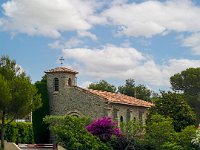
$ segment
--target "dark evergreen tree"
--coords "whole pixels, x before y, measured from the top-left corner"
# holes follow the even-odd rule
[[[42,102],[43,103],[42,107],[34,111],[33,114],[32,119],[33,117],[33,125],[34,139],[36,143],[49,143],[49,136],[50,138],[49,132],[48,125],[43,122],[43,118],[47,115],[49,115],[49,101],[47,87],[47,81],[46,76],[43,76],[42,80],[35,83],[36,88],[38,89],[38,93],[41,94]]]

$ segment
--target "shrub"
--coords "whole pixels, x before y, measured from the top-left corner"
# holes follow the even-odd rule
[[[193,148],[193,146],[191,142],[192,140],[195,136],[196,130],[195,126],[188,126],[180,132],[177,132],[177,133],[176,137],[177,135],[176,142],[177,144],[183,147],[183,149],[188,149],[192,150]]]
[[[111,118],[107,117],[102,117],[104,118],[101,118],[92,122],[90,125],[86,126],[86,129],[92,134],[98,137],[101,141],[106,142],[112,139],[110,138],[113,136],[115,136],[120,137],[121,135],[121,131],[118,127],[116,122],[113,122]]]
[[[120,125],[120,128],[122,132],[122,136],[116,140],[116,142],[114,146],[115,147],[117,147],[114,149],[131,149],[129,150],[133,149],[135,149],[133,150],[138,149],[142,150],[143,143],[140,142],[142,141],[141,139],[144,135],[144,128],[139,122],[131,120],[131,121],[126,122],[122,122]]]
[[[50,129],[55,136],[58,143],[69,150],[93,150],[91,149],[98,150],[110,150],[113,148],[110,148],[104,144],[96,137],[91,134],[86,130],[85,126],[88,124],[89,120],[88,118],[79,118],[71,116],[49,116],[45,117],[44,121],[49,124]]]
[[[21,122],[12,122],[12,123],[7,125],[6,128],[6,132],[5,139],[10,142],[21,143],[34,143],[33,135],[32,124],[33,123]]]
[[[191,141],[192,144],[196,147],[200,149],[200,129],[199,127],[196,131],[196,135],[195,136]]]
[[[160,146],[164,144],[166,142],[173,142],[176,135],[176,133],[172,124],[173,121],[174,120],[168,117],[166,117],[156,114],[158,115],[152,115],[149,119],[147,123],[145,138],[149,145],[153,145],[154,146],[156,150],[160,150]]]
[[[182,146],[178,145],[176,144],[178,143],[171,142],[167,142],[162,145],[160,150],[184,150]]]

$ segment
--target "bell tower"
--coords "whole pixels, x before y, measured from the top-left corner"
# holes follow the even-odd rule
[[[46,71],[45,72],[47,76],[47,86],[49,98],[50,112],[51,115],[56,115],[59,108],[55,107],[57,106],[57,102],[59,102],[59,97],[64,94],[64,93],[69,90],[66,90],[77,85],[76,80],[76,74],[78,74],[79,73],[75,71],[65,67],[59,67]]]
[[[47,85],[48,91],[53,93],[54,92],[59,92],[63,90],[65,88],[69,86],[76,86],[77,82],[76,84],[76,74],[77,74],[79,73],[75,71],[65,67],[59,67],[46,71],[45,72],[47,76]]]

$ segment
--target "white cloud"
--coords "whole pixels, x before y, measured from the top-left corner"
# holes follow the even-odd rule
[[[86,82],[81,83],[81,85],[78,85],[83,88],[88,88],[88,86],[93,82],[89,81],[84,81]]]
[[[96,35],[91,33],[92,32],[84,31],[78,31],[78,35],[81,37],[88,37],[92,39],[94,41],[98,40],[97,39]]]
[[[54,41],[53,43],[49,43],[48,46],[53,49],[59,49],[72,48],[78,46],[78,45],[83,43],[84,42],[79,39],[74,37],[70,38],[68,41],[64,42],[63,42],[59,40]]]
[[[117,47],[112,45],[108,45],[100,49],[89,49],[83,48],[67,49],[63,50],[64,57],[68,60],[75,62],[76,65],[79,65],[79,72],[83,75],[89,76],[96,79],[110,79],[108,78],[117,79],[122,79],[124,80],[129,78],[133,78],[138,82],[146,84],[151,87],[152,86],[165,86],[169,87],[170,86],[169,82],[169,78],[176,73],[178,73],[187,68],[192,67],[200,67],[200,60],[178,59],[170,59],[166,61],[159,65],[151,58],[145,56],[137,50],[133,48],[127,48]]]
[[[147,1],[139,3],[126,3],[126,2],[118,4],[112,5],[109,9],[104,11],[101,15],[107,18],[107,22],[122,27],[119,31],[121,34],[125,34],[131,36],[141,36],[150,37],[157,34],[161,34],[165,35],[170,31],[182,32],[186,31],[193,32],[200,31],[200,20],[197,18],[200,18],[200,7],[196,6],[189,0],[175,1],[177,0],[169,0],[164,2],[154,1]]]
[[[29,1],[25,0],[12,0],[4,3],[2,5],[5,17],[1,19],[2,25],[3,30],[8,30],[8,31],[24,33],[31,35],[40,35],[52,37],[59,37],[63,31],[71,31],[84,30],[82,31],[88,30],[93,26],[89,19],[90,18],[95,18],[97,23],[99,18],[95,16],[95,13],[97,5],[95,1],[87,0],[84,1],[80,0],[54,0],[50,2],[49,0],[33,0]]]
[[[4,30],[19,33],[25,33],[29,35],[39,35],[57,38],[65,31],[77,31],[80,37],[88,37],[95,41],[98,38],[89,30],[97,24],[104,25],[115,25],[119,27],[118,32],[130,36],[141,36],[150,37],[157,34],[165,35],[171,31],[182,32],[196,32],[200,31],[200,11],[200,7],[196,5],[190,0],[185,0],[179,1],[173,0],[161,1],[142,1],[139,3],[128,3],[127,0],[121,0],[105,1],[101,2],[96,0],[56,0],[49,2],[49,0],[33,0],[29,1],[25,0],[11,0],[2,4],[2,8],[4,13],[4,17],[0,19],[1,30]]]
[[[64,55],[66,59],[75,59],[80,63],[81,63],[85,64],[87,68],[93,70],[92,74],[99,76],[99,73],[102,72],[109,72],[111,67],[117,74],[118,70],[126,70],[127,68],[136,66],[140,59],[141,62],[144,58],[140,52],[133,48],[124,48],[116,47],[112,45],[108,45],[100,49],[89,49],[83,48],[67,49],[63,50]]]
[[[200,55],[200,31],[199,33],[195,33],[187,37],[183,38],[182,39],[182,44],[183,46],[191,48],[194,54],[199,55]]]

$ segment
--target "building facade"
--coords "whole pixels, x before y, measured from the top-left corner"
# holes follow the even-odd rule
[[[79,72],[63,67],[57,67],[59,68],[52,69],[45,72],[47,76],[47,85],[50,103],[50,115],[64,115],[85,116],[90,116],[94,119],[100,118],[104,116],[108,116],[111,117],[119,122],[133,120],[138,121],[142,124],[144,124],[148,112],[148,108],[150,108],[153,104],[142,100],[136,99],[136,98],[117,93],[85,89],[81,88],[76,85],[76,76]]]

